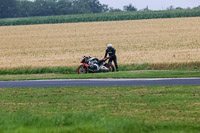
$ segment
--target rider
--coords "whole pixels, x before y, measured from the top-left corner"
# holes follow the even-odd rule
[[[116,71],[118,71],[117,58],[115,53],[116,53],[115,47],[114,49],[112,46],[112,44],[108,44],[107,47],[104,58],[108,57],[107,56],[108,53],[110,58],[109,61],[109,63],[112,63],[113,60],[115,65]]]

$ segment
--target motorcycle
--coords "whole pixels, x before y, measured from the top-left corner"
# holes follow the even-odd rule
[[[101,60],[97,59],[99,58],[94,57],[90,57],[84,56],[81,62],[83,64],[79,66],[78,69],[78,74],[94,73],[103,72],[114,72],[114,66],[110,63],[106,63],[106,62],[109,58],[110,57],[106,58],[105,58]]]

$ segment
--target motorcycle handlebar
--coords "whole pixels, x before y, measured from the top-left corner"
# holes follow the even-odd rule
[[[112,58],[114,55],[104,58],[105,61],[108,59]]]
[[[102,60],[105,60],[105,62],[108,58],[107,57]]]

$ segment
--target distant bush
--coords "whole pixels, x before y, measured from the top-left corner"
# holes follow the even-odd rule
[[[101,13],[97,14],[91,14],[71,15],[54,16],[36,17],[18,18],[0,19],[0,26],[17,25],[26,25],[41,24],[45,24],[64,23],[70,23],[85,22],[104,21],[112,21],[129,20],[148,19],[164,18],[168,18],[187,17],[196,17],[200,16],[200,9],[183,9],[179,10],[175,10],[157,11],[148,11],[120,12]]]

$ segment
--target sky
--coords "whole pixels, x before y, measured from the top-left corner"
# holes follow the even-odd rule
[[[155,10],[162,10],[166,9],[171,6],[178,7],[186,8],[189,7],[191,8],[196,7],[200,5],[200,0],[99,0],[101,4],[106,4],[110,6],[108,7],[118,8],[123,9],[123,6],[126,5],[131,4],[136,7],[136,8],[140,10],[141,9],[143,9],[148,6],[150,8],[148,9]]]

